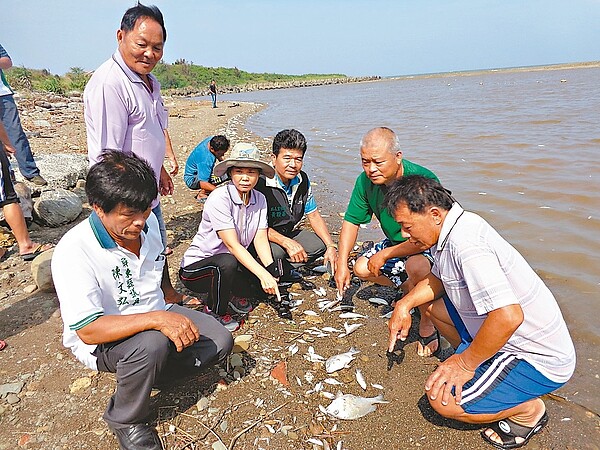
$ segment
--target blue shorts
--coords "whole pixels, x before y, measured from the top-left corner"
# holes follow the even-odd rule
[[[410,256],[406,257],[396,258],[391,258],[387,260],[380,270],[383,275],[390,279],[397,289],[408,277],[405,268],[405,262]],[[390,240],[386,238],[382,242],[377,243],[367,250],[361,255],[369,259],[378,252],[386,248],[394,246]],[[427,251],[422,254],[433,264],[433,259],[429,251]]]
[[[476,368],[474,377],[463,386],[461,403],[460,404],[464,411],[470,414],[494,414],[508,409],[551,392],[561,387],[564,383],[557,383],[550,380],[542,374],[529,363],[513,354],[505,352],[499,352]],[[461,343],[456,350],[457,354],[465,350],[470,344],[472,339],[453,305],[445,295],[444,301],[449,314],[461,338]]]

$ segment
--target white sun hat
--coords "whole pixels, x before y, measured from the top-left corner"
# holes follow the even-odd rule
[[[274,168],[260,159],[260,151],[254,144],[242,142],[235,144],[228,159],[220,162],[214,166],[213,172],[215,176],[220,177],[224,175],[230,167],[255,168],[260,169],[263,175],[264,175],[268,178],[273,178],[275,172]]]

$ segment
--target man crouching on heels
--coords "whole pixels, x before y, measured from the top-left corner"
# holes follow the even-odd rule
[[[52,272],[64,325],[63,344],[72,350],[77,359],[92,369],[116,374],[117,388],[108,405],[103,417],[117,438],[122,450],[163,449],[155,428],[145,423],[152,388],[166,371],[178,373],[203,369],[223,360],[231,351],[233,344],[231,333],[211,316],[175,304],[165,303],[162,287],[168,274],[164,272],[165,260],[158,222],[150,207],[157,194],[157,182],[153,171],[146,161],[126,153],[111,151],[103,154],[101,161],[90,168],[86,181],[86,193],[93,211],[89,218],[67,232],[56,247],[52,262]]]
[[[434,261],[431,273],[397,303],[389,325],[390,335],[389,350],[393,352],[397,339],[406,340],[411,324],[410,308],[428,303],[426,312],[437,329],[456,349],[455,353],[439,365],[426,381],[425,392],[432,407],[442,416],[467,423],[492,423],[481,433],[484,440],[498,448],[515,448],[523,446],[547,424],[548,416],[541,396],[557,389],[569,380],[575,368],[575,349],[557,302],[550,291],[521,255],[478,215],[465,211],[437,181],[420,176],[410,176],[394,181],[386,195],[385,202],[389,212],[402,227],[402,233],[410,242],[424,250],[430,248]]]

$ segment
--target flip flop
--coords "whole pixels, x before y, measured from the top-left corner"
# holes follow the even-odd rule
[[[202,301],[196,297],[190,295],[184,294],[186,295],[183,295],[180,305],[185,306],[196,307],[202,305]]]
[[[27,253],[20,255],[23,260],[27,262],[31,261],[41,254],[48,250],[53,249],[54,245],[50,243],[43,243],[45,244],[40,244],[35,248],[33,252]]]
[[[435,332],[430,335],[426,337],[423,337],[419,335],[418,340],[418,341],[422,346],[424,348],[430,343],[436,340],[438,341],[438,345],[437,349],[433,352],[431,353],[430,357],[437,356],[437,355],[441,349],[441,345],[439,332],[437,329]]]
[[[520,425],[508,419],[504,419],[490,425],[487,429],[492,429],[501,439],[502,443],[495,442],[485,434],[486,429],[481,432],[482,438],[487,442],[497,448],[504,449],[512,449],[521,447],[527,444],[530,439],[536,434],[540,432],[547,423],[550,420],[546,411],[537,424],[532,427],[528,427]],[[515,442],[517,437],[523,439],[523,441],[519,443]]]
[[[0,340],[0,351],[4,349],[7,345],[5,341],[4,340]]]

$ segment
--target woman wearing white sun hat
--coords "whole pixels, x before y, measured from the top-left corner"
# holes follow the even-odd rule
[[[255,281],[259,282],[263,291],[268,294],[279,295],[276,278],[264,267],[272,266],[273,261],[267,235],[267,205],[265,197],[254,188],[261,173],[271,179],[274,175],[274,168],[260,160],[260,152],[254,144],[246,143],[238,143],[233,147],[230,157],[215,166],[213,172],[216,176],[229,175],[230,182],[214,190],[206,201],[198,231],[183,258],[179,274],[182,283],[189,289],[195,292],[208,292],[207,307],[232,332],[240,326],[229,314],[228,310],[241,314],[252,311],[252,306],[246,298],[235,296],[234,290],[248,289],[248,285]],[[246,249],[253,243],[260,263]]]

